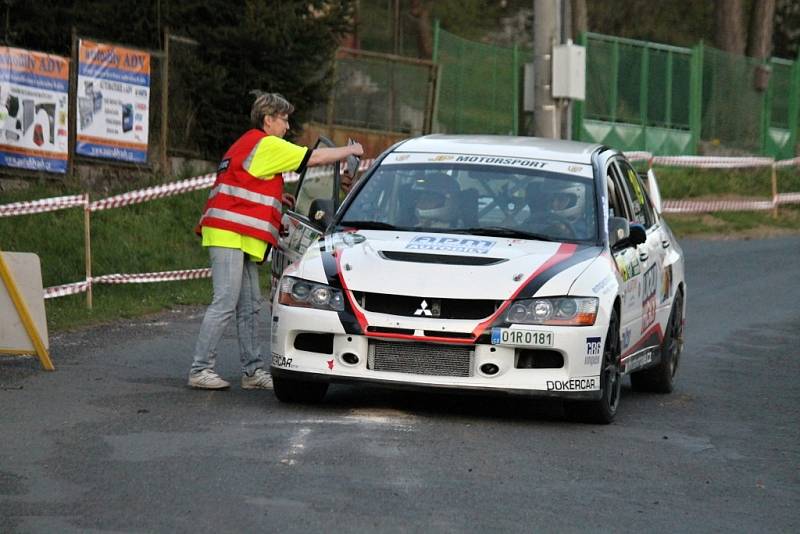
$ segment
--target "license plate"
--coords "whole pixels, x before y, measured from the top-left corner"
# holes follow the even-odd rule
[[[552,332],[542,331],[501,328],[493,328],[491,334],[491,343],[504,345],[527,346],[552,347],[554,337]]]

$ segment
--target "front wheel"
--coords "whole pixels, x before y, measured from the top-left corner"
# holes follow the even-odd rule
[[[621,392],[621,375],[619,363],[620,355],[620,343],[618,314],[615,309],[611,316],[604,347],[602,367],[600,379],[601,398],[593,401],[566,401],[563,407],[568,418],[578,421],[599,424],[609,424],[615,419]]]
[[[292,378],[273,376],[273,386],[274,392],[279,401],[286,403],[302,403],[311,404],[321,402],[327,393],[328,383],[309,381]]]

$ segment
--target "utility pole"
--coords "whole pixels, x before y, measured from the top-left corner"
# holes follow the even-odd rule
[[[552,48],[557,38],[557,17],[559,0],[534,0],[533,4],[534,10],[534,101],[534,135],[538,137],[553,138],[560,138],[560,119],[556,103],[552,97],[551,87],[552,83]]]

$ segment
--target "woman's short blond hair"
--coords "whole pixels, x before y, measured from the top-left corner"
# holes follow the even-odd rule
[[[290,115],[294,110],[294,106],[290,103],[281,95],[277,93],[263,93],[259,91],[254,91],[256,98],[252,106],[250,116],[253,127],[259,129],[263,127],[264,117],[283,114]]]

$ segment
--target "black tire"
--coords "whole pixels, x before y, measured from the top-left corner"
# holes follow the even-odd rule
[[[273,384],[274,392],[279,401],[286,403],[301,403],[312,404],[321,402],[325,396],[328,389],[328,383],[302,380],[292,378],[273,376]]]
[[[604,347],[603,358],[600,381],[601,398],[593,401],[565,401],[564,410],[567,417],[572,420],[596,424],[607,424],[612,423],[616,415],[621,393],[620,350],[619,319],[615,309],[611,317]]]
[[[659,363],[651,368],[631,373],[631,383],[633,391],[661,393],[665,394],[673,391],[677,371],[683,344],[683,294],[678,291],[673,302],[672,308],[660,349],[661,355]]]

